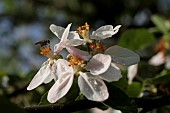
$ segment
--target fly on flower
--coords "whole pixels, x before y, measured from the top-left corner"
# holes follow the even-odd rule
[[[39,53],[47,57],[48,58],[47,61],[45,61],[42,65],[40,69],[37,73],[33,78],[28,87],[27,86],[27,90],[31,90],[37,87],[43,83],[49,83],[49,82],[53,80],[51,79],[57,80],[58,78],[56,74],[56,70],[57,66],[56,67],[56,62],[60,57],[60,55],[54,55],[50,47],[50,41],[48,40],[45,40],[37,42],[34,44],[37,45],[39,44],[40,46],[40,50],[42,51]]]
[[[89,34],[89,26],[86,22],[85,25],[78,28],[78,33],[74,31],[70,31],[71,23],[65,28],[51,24],[50,29],[60,40],[60,42],[54,46],[54,54],[50,47],[50,40],[45,40],[35,43],[35,45],[40,45],[41,54],[47,57],[49,59],[43,63],[40,69],[34,77],[31,82],[27,88],[27,90],[31,90],[37,87],[43,83],[48,83],[54,79],[55,83],[50,89],[48,93],[47,99],[50,103],[54,103],[67,94],[71,87],[73,83],[74,75],[78,80],[78,85],[82,94],[89,100],[98,101],[104,101],[109,98],[109,93],[106,85],[104,81],[109,82],[118,81],[122,77],[121,72],[116,63],[128,66],[135,64],[139,62],[139,56],[133,52],[127,49],[117,46],[113,46],[106,49],[104,47],[100,41],[101,40],[108,38],[112,36],[118,32],[121,25],[114,27],[114,29],[112,25],[107,25],[103,26],[92,32],[92,35]],[[67,50],[69,54],[66,60],[61,58],[59,54],[63,49]],[[79,49],[75,46],[83,46],[88,45],[84,50]]]

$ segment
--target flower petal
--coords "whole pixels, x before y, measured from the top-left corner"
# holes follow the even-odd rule
[[[71,66],[69,66],[69,62],[66,60],[62,59],[58,59],[56,62],[57,66],[57,68],[56,72],[58,76],[58,78],[60,78],[62,74],[63,73],[67,72],[72,73],[74,73],[73,67]]]
[[[68,52],[72,55],[76,56],[82,59],[83,60],[88,61],[91,57],[91,56],[88,52],[84,51],[81,50],[71,46],[67,46],[66,48]]]
[[[138,69],[138,65],[136,64],[134,65],[132,65],[128,67],[128,71],[127,75],[128,79],[128,83],[131,84],[134,78],[137,74]]]
[[[107,54],[111,55],[113,61],[119,64],[123,65],[128,66],[138,63],[140,60],[140,59],[139,55],[132,51],[128,49],[120,47],[121,46],[114,45],[116,46],[113,46],[109,48],[105,51],[105,54]]]
[[[111,25],[106,25],[104,26],[103,26],[99,28],[95,31],[92,32],[91,39],[101,40],[111,37],[113,37],[111,36],[115,34],[120,30],[118,29],[122,26],[121,25],[117,25],[113,30],[113,26]]]
[[[67,40],[65,43],[66,46],[78,46],[83,44],[85,42],[81,39],[69,39],[71,40]]]
[[[160,52],[155,55],[149,60],[149,64],[156,66],[158,66],[165,63],[166,59],[164,53],[162,52]]]
[[[60,40],[65,30],[66,29],[60,26],[57,26],[53,24],[50,25],[50,29]],[[80,39],[80,38],[77,32],[75,31],[70,31],[68,37],[68,39]]]
[[[110,55],[98,54],[97,54],[93,56],[87,64],[86,68],[89,72],[90,70],[90,73],[94,75],[98,75],[104,73],[109,67],[111,62],[111,58]]]
[[[43,83],[47,78],[48,77],[50,76],[50,64],[48,62],[50,61],[45,61],[47,62],[44,62],[42,66],[35,76],[34,76],[32,80],[27,88],[27,90],[31,90],[37,87]]]
[[[111,63],[111,64],[107,71],[102,74],[98,75],[98,76],[104,80],[107,80],[105,81],[109,82],[117,81],[122,77],[120,69],[113,63]]]
[[[65,42],[68,37],[70,28],[71,26],[71,24],[68,24],[68,25],[64,31],[60,41],[60,43],[63,42]]]
[[[59,39],[61,38],[63,33],[65,30],[65,28],[58,26],[57,26],[53,24],[51,24],[49,28]]]
[[[63,73],[62,73],[60,77],[51,88],[48,93],[47,99],[50,103],[54,103],[61,98],[66,95],[70,88],[71,88],[73,81],[74,76],[73,73],[67,72]]]
[[[63,43],[57,43],[59,44],[55,44],[54,49],[54,53],[58,54],[58,53],[62,51],[64,47],[62,44]]]
[[[87,99],[95,101],[103,101],[107,99],[109,95],[107,88],[105,84],[99,77],[91,75],[90,73],[84,73],[80,72],[80,75],[78,79],[78,83],[80,90],[85,96]]]

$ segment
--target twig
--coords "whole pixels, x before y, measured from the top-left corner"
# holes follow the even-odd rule
[[[81,100],[66,104],[54,104],[39,106],[30,107],[26,107],[25,110],[29,112],[27,113],[68,113],[82,110],[87,109],[93,108],[95,107],[99,107],[103,105],[102,103],[98,102],[96,102],[88,100],[84,99],[86,100]],[[132,98],[134,99],[136,103],[138,108],[143,108],[143,110],[139,113],[146,113],[147,111],[151,111],[152,109],[167,105],[170,105],[170,95],[168,96],[159,97],[149,98]]]

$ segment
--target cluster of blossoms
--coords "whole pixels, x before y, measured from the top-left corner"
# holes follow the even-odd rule
[[[46,40],[35,43],[40,44],[41,54],[49,58],[48,60],[43,63],[40,69],[34,77],[31,82],[27,88],[27,90],[31,90],[37,87],[43,83],[49,83],[54,79],[55,83],[50,89],[48,93],[47,99],[50,103],[54,103],[67,94],[73,83],[74,78],[78,77],[78,85],[82,94],[89,100],[98,101],[102,101],[106,100],[109,96],[108,90],[106,85],[103,81],[109,82],[118,81],[122,77],[121,72],[117,64],[128,66],[138,63],[140,59],[138,55],[132,51],[125,48],[120,47],[116,45],[105,49],[100,41],[110,37],[111,37],[118,32],[121,25],[114,27],[114,29],[112,25],[106,25],[99,28],[91,34],[89,32],[89,26],[86,22],[85,25],[77,28],[77,31],[70,31],[71,23],[65,28],[51,24],[50,29],[60,40],[60,42],[54,46],[54,54],[51,49],[49,40]],[[68,53],[67,59],[63,59],[60,53],[63,49],[67,49]],[[86,51],[76,48],[76,46],[81,46],[88,50]]]

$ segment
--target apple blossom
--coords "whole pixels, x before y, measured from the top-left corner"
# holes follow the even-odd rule
[[[82,59],[87,60],[92,56],[90,55],[86,52],[78,49],[73,46],[78,46],[83,44],[84,42],[81,38],[80,40],[78,33],[74,32],[76,31],[69,32],[71,25],[70,23],[66,28],[67,29],[61,28],[63,27],[55,26],[53,23],[50,27],[50,29],[60,40],[60,42],[59,43],[55,45],[54,50],[56,54],[57,52],[57,54],[64,48],[66,48],[68,52],[72,55],[76,55],[77,57],[77,55],[82,58]],[[74,51],[78,51],[80,53],[82,54],[76,54],[78,53]]]
[[[56,64],[56,60],[61,57],[59,55],[55,55],[53,54],[51,49],[50,46],[50,41],[48,40],[43,40],[45,41],[41,41],[35,44],[40,44],[40,48],[41,50],[40,54],[41,54],[49,58],[48,60],[43,63],[40,69],[37,73],[33,78],[29,85],[28,84],[27,90],[31,90],[37,87],[43,83],[49,83],[52,79],[57,80],[58,78],[58,77],[56,73],[57,66]]]

